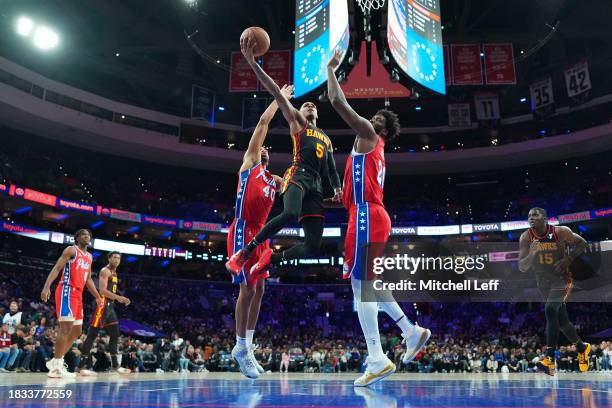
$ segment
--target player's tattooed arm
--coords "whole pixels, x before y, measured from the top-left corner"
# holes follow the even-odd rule
[[[368,120],[358,115],[348,103],[344,94],[335,75],[334,70],[340,64],[341,50],[336,50],[333,57],[329,62],[327,67],[328,71],[328,97],[333,107],[341,117],[356,133],[358,137],[366,139],[376,143],[378,139],[373,126]]]
[[[535,258],[535,256],[538,251],[539,242],[537,241],[530,242],[529,236],[527,232],[524,232],[521,236],[519,242],[520,249],[519,256],[519,270],[522,272],[527,272],[531,267]]]
[[[50,288],[52,283],[56,280],[59,275],[61,271],[69,260],[76,256],[76,249],[72,246],[64,249],[60,257],[50,272],[48,276],[41,292],[41,300],[45,303],[50,297]]]
[[[563,226],[556,227],[556,233],[560,241],[571,247],[570,252],[566,254],[563,258],[556,262],[554,266],[557,272],[565,272],[573,260],[580,256],[586,249],[588,244],[581,236],[575,233],[570,228]]]
[[[269,125],[278,109],[278,104],[275,99],[263,113],[250,139],[249,144],[244,156],[242,165],[240,169],[241,172],[250,168],[261,161],[261,150],[269,129]],[[290,100],[293,96],[293,85],[284,85],[281,90],[282,94]]]
[[[307,123],[306,119],[291,103],[288,98],[283,95],[280,88],[255,60],[253,52],[256,42],[249,38],[241,39],[241,51],[250,67],[252,68],[260,82],[274,98],[278,104],[279,108],[289,125],[291,133],[298,133]]]

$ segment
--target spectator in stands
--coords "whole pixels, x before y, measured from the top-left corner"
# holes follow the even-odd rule
[[[23,325],[18,325],[15,329],[15,334],[13,335],[12,342],[17,345],[18,349],[20,350],[20,354],[15,364],[15,372],[26,372],[31,370],[29,369],[33,351],[32,340],[32,334],[33,330],[26,334],[24,331],[27,328]]]
[[[289,354],[285,348],[282,353],[280,366],[280,370],[281,374],[282,372],[288,373],[290,358]],[[284,367],[284,371],[283,372],[283,367]]]
[[[145,349],[142,353],[140,357],[144,367],[146,371],[155,372],[158,367],[158,363],[157,356],[154,351],[153,344],[148,344]]]
[[[9,333],[9,327],[7,323],[3,323],[2,328],[0,332],[0,352],[2,356],[0,360],[0,372],[7,372],[12,371],[11,369],[20,353],[18,346],[12,342],[12,337]]]
[[[491,354],[488,359],[486,365],[486,371],[489,372],[497,372],[499,364],[498,363],[498,362],[493,354]]]
[[[9,312],[5,314],[2,323],[8,325],[9,334],[13,335],[15,332],[15,328],[22,323],[22,313],[19,309],[19,304],[15,301],[11,301],[9,308]]]

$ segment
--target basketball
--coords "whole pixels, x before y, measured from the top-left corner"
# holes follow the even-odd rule
[[[269,48],[270,44],[270,39],[268,34],[263,28],[259,27],[249,27],[243,31],[240,38],[241,40],[250,38],[256,40],[256,45],[254,49],[254,56],[257,57],[261,56],[267,52]]]

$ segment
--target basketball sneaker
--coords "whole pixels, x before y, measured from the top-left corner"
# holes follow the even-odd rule
[[[394,373],[396,370],[395,364],[385,356],[385,357],[377,361],[374,361],[370,358],[368,358],[366,371],[363,375],[354,381],[354,386],[359,387],[363,387],[368,386],[380,381]]]
[[[53,358],[46,363],[46,366],[49,371],[47,375],[51,378],[76,378],[76,373],[69,372],[67,369],[68,368],[67,364],[63,362],[63,359],[57,359]]]
[[[251,268],[249,272],[251,280],[254,279],[259,275],[263,273],[270,266],[271,258],[273,254],[272,249],[265,249],[262,253],[260,257],[257,261]]]
[[[402,333],[403,341],[406,345],[406,351],[402,357],[402,363],[407,364],[414,359],[418,352],[424,347],[431,335],[431,330],[415,325],[413,326],[413,330],[411,334]]]
[[[242,249],[237,252],[233,254],[230,258],[225,264],[227,270],[231,273],[235,275],[239,275],[241,270],[248,259],[248,255],[245,253],[245,249]]]
[[[236,361],[239,366],[240,371],[248,378],[255,379],[259,377],[259,373],[250,355],[249,350],[245,347],[240,347],[237,343],[232,350],[231,354],[232,358]]]
[[[589,369],[589,355],[591,351],[591,346],[589,343],[585,343],[586,348],[583,352],[579,352],[578,354],[578,358],[579,368],[580,372],[587,372]]]
[[[119,374],[128,374],[132,372],[131,369],[122,367],[120,367],[115,370],[112,371],[115,372]]]
[[[259,373],[260,374],[264,373],[265,370],[263,368],[258,362],[255,357],[254,352],[258,347],[258,345],[253,344],[248,348],[249,350],[249,354],[256,368]]]
[[[555,363],[548,357],[544,357],[537,363],[537,367],[541,370],[546,374],[552,376],[556,375],[555,374]]]

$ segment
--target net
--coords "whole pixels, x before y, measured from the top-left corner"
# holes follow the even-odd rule
[[[359,5],[361,9],[364,14],[368,13],[372,10],[380,9],[384,6],[385,0],[356,0]]]

